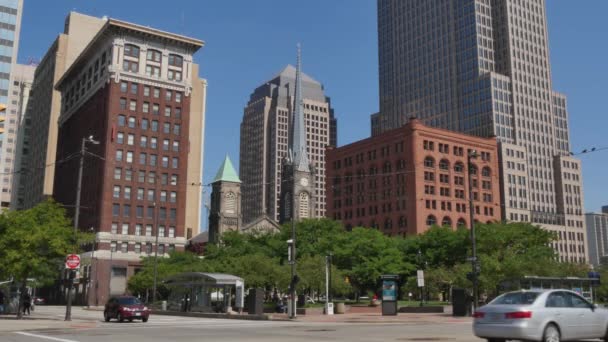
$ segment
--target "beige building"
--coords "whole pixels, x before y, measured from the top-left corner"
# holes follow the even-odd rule
[[[13,172],[3,176],[11,185],[11,209],[18,209],[23,203],[23,197],[24,193],[21,184],[22,177],[26,177],[29,169],[28,160],[30,147],[29,142],[31,135],[31,119],[25,115],[30,101],[34,99],[30,96],[36,65],[22,65],[18,64],[13,69],[13,91],[11,95],[11,102],[13,107],[16,111],[16,137],[8,136],[7,145],[5,151],[7,156],[12,153],[15,166]]]
[[[21,209],[31,208],[44,199],[52,195],[54,178],[58,128],[58,122],[61,106],[61,93],[53,88],[64,73],[103,25],[106,20],[72,12],[66,18],[64,32],[57,37],[41,61],[36,70],[32,87],[33,100],[28,107],[24,117],[30,118],[29,134],[25,133],[24,140],[28,141],[29,146],[27,165],[16,165],[14,169],[26,169],[27,173],[22,174],[20,185],[20,191],[17,195],[18,201],[16,208]]]
[[[245,109],[241,125],[240,144],[240,161],[239,168],[241,181],[243,220],[245,225],[265,215],[276,221],[280,221],[281,177],[283,161],[287,157],[293,126],[292,121],[296,83],[296,67],[289,65],[277,75],[254,90]],[[326,212],[325,201],[325,147],[336,146],[336,122],[329,98],[325,96],[322,84],[302,72],[302,107],[306,132],[306,150],[309,162],[314,168],[314,182],[309,182],[308,186],[315,184],[311,195],[314,199],[310,217],[324,217]]]

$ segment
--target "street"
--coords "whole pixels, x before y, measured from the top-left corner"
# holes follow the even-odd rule
[[[73,309],[73,322],[63,322],[64,307],[38,306],[33,316],[41,318],[56,319],[55,323],[42,329],[36,328],[38,320],[30,320],[27,326],[16,326],[5,328],[16,321],[0,320],[0,327],[5,326],[0,333],[0,341],[21,342],[32,342],[55,341],[63,342],[152,341],[244,341],[394,341],[481,341],[472,335],[470,321],[443,319],[437,322],[423,321],[392,323],[373,322],[357,323],[311,321],[253,321],[162,316],[156,315],[151,317],[149,322],[118,323],[114,321],[108,323],[101,321],[102,313],[98,311],[86,311],[77,307]]]

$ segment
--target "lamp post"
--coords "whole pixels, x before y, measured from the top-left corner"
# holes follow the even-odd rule
[[[82,137],[77,183],[76,200],[75,204],[74,223],[74,252],[77,253],[77,234],[79,222],[80,207],[81,195],[82,176],[84,163],[84,159],[86,152],[86,143],[88,142],[97,145],[101,142],[94,140],[92,135],[87,138]],[[72,292],[74,280],[76,274],[76,270],[70,270],[68,278],[68,294],[65,317],[65,321],[71,321]]]
[[[474,217],[475,213],[473,193],[473,166],[471,160],[476,159],[478,155],[476,150],[469,150],[467,157],[468,180],[469,200],[470,226],[470,230],[472,246],[472,254],[471,261],[472,271],[471,275],[473,286],[473,309],[477,309],[478,299],[478,264],[476,246],[475,226]]]

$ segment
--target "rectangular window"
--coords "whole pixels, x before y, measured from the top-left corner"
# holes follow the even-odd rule
[[[136,224],[135,229],[135,235],[137,236],[141,236],[142,232],[142,225],[140,224]]]
[[[119,144],[123,144],[124,142],[124,133],[120,132],[118,134],[117,132],[116,139],[116,143]]]
[[[154,120],[151,123],[151,129],[153,132],[157,132],[158,130],[158,123],[159,125],[158,121]]]
[[[172,91],[170,90],[166,90],[165,93],[165,100],[166,102],[170,102],[172,99]]]
[[[163,145],[162,149],[165,151],[169,151],[170,141],[168,139],[164,139],[163,141]]]
[[[158,254],[161,255],[165,254],[165,251],[164,244],[160,244],[159,246],[158,244]]]
[[[110,248],[111,246],[111,252],[116,252],[117,248],[116,250],[117,246],[117,242],[115,241],[111,241]]]
[[[181,118],[181,108],[175,108],[175,115],[174,113],[175,118],[179,118],[177,119]]]
[[[174,238],[175,236],[175,227],[169,227],[169,234],[168,232],[169,236],[167,237],[171,238]]]
[[[113,216],[119,216],[120,212],[120,205],[118,204],[113,204]]]
[[[154,88],[153,95],[154,98],[160,98],[160,88]]]
[[[128,223],[123,223],[122,226],[121,234],[124,235],[128,235],[129,225]]]
[[[155,190],[153,189],[148,189],[147,194],[147,200],[151,202],[155,201]]]
[[[176,201],[177,193],[173,191],[170,194],[170,202],[172,203],[176,203]]]
[[[137,254],[141,254],[141,243],[136,243],[134,246],[134,252]]]
[[[182,93],[180,92],[176,92],[175,95],[175,102],[180,103],[181,103],[182,99]]]
[[[125,172],[125,180],[127,181],[131,181],[132,179],[132,171],[134,170],[130,169],[126,169]]]
[[[152,114],[155,115],[159,115],[160,113],[160,108],[159,104],[155,104],[157,103],[153,104]]]
[[[172,159],[172,168],[177,169],[178,167],[178,159],[179,158],[175,157],[173,158]]]
[[[154,207],[147,207],[147,213],[146,215],[148,219],[153,219],[154,217]]]
[[[179,152],[179,141],[173,141],[173,151],[175,152]]]
[[[129,110],[134,111],[138,110],[137,109],[137,101],[135,100],[130,100],[129,106]]]
[[[156,177],[155,172],[149,172],[148,177],[148,183],[153,184],[155,184],[156,180]]]
[[[146,233],[145,235],[149,237],[150,236],[152,236],[152,225],[146,225]]]
[[[126,116],[123,115],[119,115],[118,118],[118,126],[125,126],[126,122]]]
[[[130,200],[131,198],[131,187],[127,186],[125,186],[124,189],[124,199]]]
[[[146,174],[145,171],[138,171],[138,182],[140,183],[144,183],[145,181]]]
[[[160,77],[160,67],[151,65],[146,65],[146,74],[147,76],[156,77]]]
[[[135,128],[136,126],[136,121],[135,117],[129,117],[128,122],[128,127],[131,128]]]
[[[180,135],[180,125],[176,124],[175,124],[173,128],[173,133],[176,135]]]
[[[120,92],[125,93],[127,92],[128,87],[128,83],[123,81],[122,83],[121,81],[120,88]]]
[[[165,227],[163,226],[159,226],[159,237],[165,237]]]
[[[122,176],[122,168],[117,168],[119,167],[115,168],[114,173],[114,179],[116,180],[120,180]]]
[[[152,252],[152,244],[150,243],[146,243],[146,254],[151,254]]]
[[[145,136],[141,136],[140,139],[140,147],[145,148],[147,147],[147,137]]]
[[[177,185],[178,179],[178,175],[174,174],[172,174],[171,177],[171,185]]]
[[[170,117],[171,115],[171,107],[165,107],[164,116],[166,117]]]
[[[161,184],[163,185],[167,185],[168,181],[168,175],[167,173],[163,173],[161,176]]]
[[[123,151],[121,150],[116,150],[115,159],[118,163],[119,162],[123,160]]]
[[[170,123],[164,123],[163,126],[163,133],[168,134],[170,133]]]
[[[176,210],[175,208],[171,208],[170,211],[170,217],[169,217],[171,221],[174,221],[176,218]]]
[[[126,155],[126,162],[131,163],[133,162],[133,152],[129,151],[128,151]]]
[[[159,217],[161,220],[165,220],[167,218],[167,214],[166,209],[167,208],[161,207],[159,211]]]
[[[130,211],[131,206],[128,204],[124,204],[123,207],[123,216],[126,217],[130,217],[131,212]]]
[[[149,97],[150,95],[150,87],[148,86],[144,86],[144,96]]]
[[[140,153],[139,160],[139,164],[144,165],[146,165],[146,160],[147,154],[145,153]]]
[[[165,191],[161,191],[160,194],[160,202],[166,202],[167,200],[167,192]]]
[[[135,136],[132,134],[128,134],[127,145],[134,145],[134,140]]]
[[[120,98],[119,103],[121,111],[122,110],[126,110],[127,108],[127,99],[125,98]]]
[[[169,167],[168,162],[169,164],[169,157],[165,156],[162,157],[162,162],[161,166],[165,168],[168,168]]]
[[[149,105],[151,105],[147,102],[143,102],[142,108],[142,112],[145,113],[149,113]]]
[[[143,200],[144,198],[144,189],[142,188],[138,188],[137,193],[137,200]]]
[[[117,234],[118,232],[118,224],[116,223],[112,223],[111,226],[111,233],[113,234]]]
[[[137,206],[136,209],[136,217],[139,218],[143,218],[144,211],[143,206]]]
[[[141,124],[141,129],[143,130],[147,130],[149,126],[149,121],[146,119],[142,119]]]
[[[155,149],[157,149],[157,139],[156,137],[152,137],[150,141],[150,148]]]
[[[136,83],[132,83],[131,86],[131,94],[137,95],[138,93],[138,84]]]
[[[157,162],[157,155],[153,154],[151,154],[149,160],[149,165],[152,166],[156,166]]]

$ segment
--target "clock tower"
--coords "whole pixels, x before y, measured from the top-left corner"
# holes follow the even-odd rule
[[[281,224],[293,220],[298,221],[302,219],[315,217],[315,170],[308,157],[305,120],[302,92],[301,54],[299,44],[298,47],[295,88],[293,94],[293,103],[291,119],[291,128],[289,138],[289,149],[287,157],[283,160],[281,174],[280,219]]]

